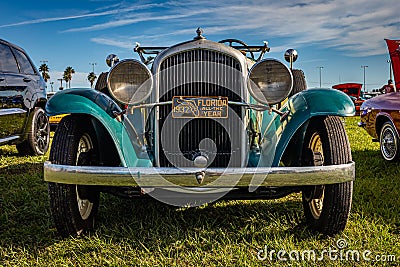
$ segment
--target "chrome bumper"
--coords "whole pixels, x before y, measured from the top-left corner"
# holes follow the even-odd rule
[[[47,161],[44,164],[44,181],[51,182],[69,184],[115,186],[163,187],[161,188],[182,186],[189,187],[236,187],[259,186],[295,186],[318,185],[341,183],[355,180],[355,163],[351,162],[347,164],[324,166],[300,167],[242,168],[208,168],[203,170],[196,168],[185,168],[185,169],[154,167],[149,168],[143,167],[128,168],[124,167],[81,166],[57,165]],[[200,184],[196,178],[201,173],[204,177]]]

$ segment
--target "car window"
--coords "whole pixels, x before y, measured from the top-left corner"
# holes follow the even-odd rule
[[[12,48],[13,51],[16,57],[20,67],[21,73],[28,74],[35,74],[35,71],[30,62],[24,53],[21,52],[21,51],[14,48]]]
[[[2,44],[0,44],[0,71],[4,72],[19,73],[19,70],[14,55],[13,55],[9,46]]]

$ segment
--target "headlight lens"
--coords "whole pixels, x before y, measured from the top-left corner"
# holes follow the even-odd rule
[[[132,59],[130,60],[125,60],[120,62],[113,67],[108,74],[107,83],[110,93],[116,100],[124,104],[136,104],[141,102],[148,98],[151,93],[152,88],[153,84],[152,77],[151,73],[145,65],[137,60]]]
[[[293,78],[291,72],[286,65],[277,60],[273,59],[266,59],[255,64],[250,71],[248,79],[248,86],[250,93],[255,99],[261,103],[271,105],[276,104],[284,100],[289,94],[292,89],[293,83]]]

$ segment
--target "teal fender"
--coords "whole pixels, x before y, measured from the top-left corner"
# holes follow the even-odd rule
[[[118,113],[122,111],[118,105],[116,105],[114,101],[104,94],[96,90],[83,88],[85,89],[69,89],[58,92],[47,102],[45,110],[49,116],[64,114],[86,114],[96,119],[106,130],[112,139],[116,147],[118,153],[120,157],[122,166],[137,167],[148,167],[153,165],[148,158],[140,158],[138,155],[138,151],[130,141],[130,134],[123,123],[116,119],[115,112]]]
[[[261,151],[259,166],[278,166],[285,151],[290,141],[297,132],[303,127],[303,131],[305,131],[310,118],[317,116],[353,116],[355,113],[355,107],[351,99],[345,94],[337,90],[327,89],[308,89],[297,94],[290,98],[286,104],[281,110],[289,112],[288,118],[281,122],[281,117],[274,114],[264,114],[263,119],[262,138],[260,147]],[[271,157],[271,151],[274,155],[273,160],[267,159]],[[276,149],[272,149],[272,144],[275,145]]]

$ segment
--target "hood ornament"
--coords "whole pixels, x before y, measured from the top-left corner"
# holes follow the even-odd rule
[[[197,35],[194,39],[195,40],[207,39],[203,36],[202,37],[203,31],[199,26],[196,31]]]

